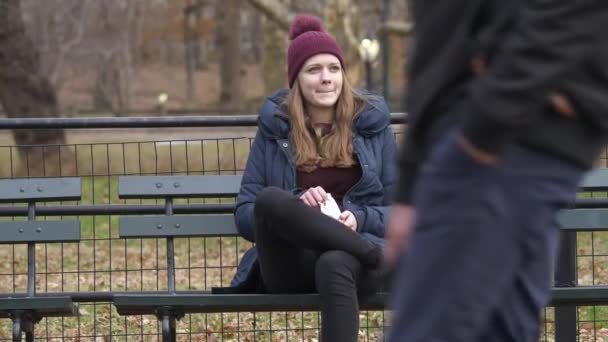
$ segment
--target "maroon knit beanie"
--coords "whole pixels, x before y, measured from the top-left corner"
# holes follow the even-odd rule
[[[308,58],[321,53],[328,53],[336,56],[344,69],[344,60],[343,53],[333,36],[323,30],[321,20],[317,17],[309,15],[297,15],[290,28],[290,38],[291,42],[288,48],[287,58],[288,60],[288,75],[289,87],[292,87],[301,68]]]

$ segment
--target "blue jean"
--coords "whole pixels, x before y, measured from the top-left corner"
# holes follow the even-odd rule
[[[426,342],[516,341],[520,342],[537,341],[540,331],[540,312],[549,299],[553,263],[557,255],[559,231],[556,220],[556,212],[574,200],[583,169],[554,157],[515,145],[508,148],[500,157],[498,164],[491,166],[481,165],[464,153],[456,141],[456,132],[452,131],[438,141],[428,159],[421,167],[414,186],[413,201],[416,212],[416,229],[403,256],[392,289],[391,307],[394,313],[389,334],[389,341]]]

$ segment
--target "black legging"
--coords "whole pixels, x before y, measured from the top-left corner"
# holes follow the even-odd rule
[[[357,293],[368,294],[380,287],[384,283],[373,270],[379,266],[382,254],[380,248],[337,221],[304,204],[301,200],[280,189],[271,187],[259,193],[256,199],[255,210],[256,227],[255,234],[261,272],[266,290],[271,293],[308,293],[318,291],[321,297],[322,333],[322,342],[342,341],[357,341],[359,324],[359,310]]]

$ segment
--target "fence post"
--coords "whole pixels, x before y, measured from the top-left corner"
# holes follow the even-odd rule
[[[388,103],[391,103],[390,76],[390,40],[389,35],[385,33],[381,38],[382,56],[382,94],[385,98]],[[389,19],[390,15],[391,0],[383,0],[382,23],[386,24]]]
[[[560,240],[560,250],[556,266],[555,279],[555,287],[571,287],[576,286],[576,245],[577,241],[576,232],[570,232],[562,231]],[[577,333],[577,306],[559,306],[555,308],[555,342],[572,342],[576,341]]]

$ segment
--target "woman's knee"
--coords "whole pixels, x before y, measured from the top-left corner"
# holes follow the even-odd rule
[[[285,195],[285,191],[277,187],[266,187],[261,191],[257,194],[255,202],[254,210],[257,215],[264,215],[271,212],[275,210]]]
[[[324,283],[335,283],[336,278],[349,283],[353,283],[356,282],[360,275],[362,267],[360,262],[352,255],[343,251],[337,250],[333,250],[322,253],[316,263],[315,270],[315,277],[318,286]]]

